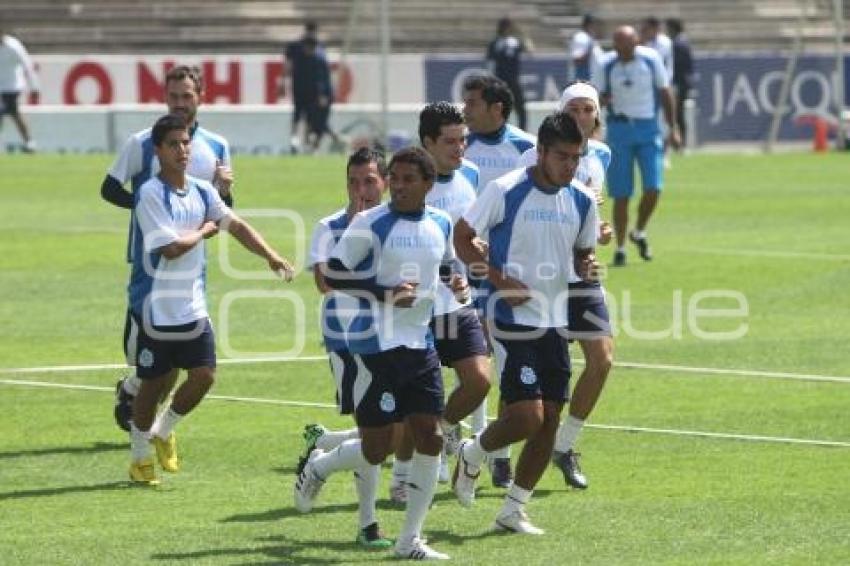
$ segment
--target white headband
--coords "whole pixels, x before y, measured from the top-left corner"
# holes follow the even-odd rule
[[[571,100],[577,98],[587,98],[592,100],[598,112],[600,106],[599,105],[598,92],[593,86],[587,83],[574,83],[566,88],[563,92],[557,107],[558,111],[564,111]]]

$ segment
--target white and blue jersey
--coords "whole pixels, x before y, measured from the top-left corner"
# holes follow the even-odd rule
[[[179,257],[172,259],[165,258],[159,250],[189,232],[199,229],[205,221],[217,222],[230,214],[230,209],[224,204],[216,190],[206,181],[187,177],[185,190],[179,192],[165,183],[157,176],[142,185],[136,193],[135,211],[133,222],[134,237],[141,245],[135,246],[128,290],[130,309],[140,320],[149,321],[152,326],[177,326],[191,323],[208,317],[205,294],[205,244],[203,240]]]
[[[359,298],[361,310],[349,328],[348,350],[357,354],[372,354],[403,346],[410,349],[424,349],[434,345],[428,326],[433,315],[435,298],[438,286],[443,284],[438,277],[441,264],[455,261],[452,239],[452,226],[450,217],[444,212],[428,206],[421,211],[413,213],[402,213],[394,211],[389,204],[383,204],[356,215],[332,251],[330,259],[337,259],[348,269],[380,286],[391,288],[405,282],[417,282],[417,299],[410,308],[400,308],[381,301]]]
[[[546,190],[536,186],[530,175],[530,169],[519,169],[489,184],[463,218],[477,234],[489,233],[489,263],[506,275],[522,282],[530,289],[531,300],[513,308],[493,294],[496,290],[488,281],[486,285],[491,296],[487,303],[486,316],[499,322],[538,328],[566,327],[568,323],[568,288],[574,256],[574,249],[592,249],[596,245],[598,213],[594,199],[584,191],[572,185],[552,190]]]
[[[606,53],[600,62],[598,72],[594,73],[593,84],[601,94],[610,96],[608,107],[608,121],[616,119],[642,120],[647,119],[658,120],[660,102],[660,89],[670,87],[670,77],[658,52],[651,48],[643,46],[636,46],[632,61],[621,61],[616,52]]]
[[[611,151],[606,143],[594,139],[589,139],[573,178],[595,192],[599,192],[604,185],[607,170],[611,162]],[[535,146],[524,153],[520,161],[520,166],[526,168],[536,165],[537,159],[537,150]]]
[[[432,188],[425,197],[425,204],[444,211],[450,216],[453,226],[472,205],[476,198],[479,174],[478,169],[472,162],[464,159],[460,167],[448,175],[438,175]],[[459,303],[450,288],[446,285],[440,285],[438,289],[435,307],[435,316],[441,315],[456,311],[466,305]],[[463,269],[458,263],[459,269]]]
[[[536,137],[510,124],[506,124],[493,135],[485,135],[470,133],[467,138],[467,147],[464,153],[466,159],[474,163],[479,169],[478,193],[482,192],[491,181],[519,167],[520,157],[529,149],[536,145]]]
[[[151,137],[151,127],[134,134],[128,138],[107,174],[123,185],[130,181],[131,191],[135,194],[144,183],[158,174],[161,168],[154,151],[153,141]],[[197,125],[190,130],[191,143],[189,161],[186,172],[189,176],[209,182],[213,182],[218,162],[227,167],[232,166],[228,142],[225,138]],[[135,245],[132,229],[133,220],[131,215],[131,229],[128,241],[128,261],[132,261]]]
[[[359,300],[344,292],[332,290],[323,296],[321,311],[321,320],[323,340],[327,352],[337,352],[348,349],[347,340],[348,329],[359,307]],[[313,268],[320,264],[328,262],[332,251],[349,224],[347,209],[344,208],[320,220],[313,231],[308,267]]]

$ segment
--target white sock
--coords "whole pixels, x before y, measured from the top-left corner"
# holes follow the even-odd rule
[[[357,428],[347,429],[349,430],[337,431],[328,431],[319,438],[316,443],[316,447],[325,451],[329,451],[335,448],[347,440],[358,439],[359,437],[359,432]]]
[[[130,425],[131,429],[129,434],[130,438],[131,456],[134,462],[136,462],[151,456],[151,448],[149,440],[149,431],[140,431],[132,421]]]
[[[345,441],[336,448],[317,457],[313,462],[313,468],[321,478],[326,479],[335,472],[342,470],[352,470],[362,468],[370,465],[363,455],[362,450],[362,441],[359,439]]]
[[[480,434],[487,427],[487,403],[486,399],[472,412],[472,428],[473,434]]]
[[[514,482],[508,490],[501,511],[499,512],[499,516],[504,516],[509,515],[514,512],[523,509],[531,498],[533,491],[524,489],[518,486]]]
[[[481,465],[488,456],[492,456],[492,453],[488,453],[481,445],[480,440],[481,435],[477,435],[473,438],[473,442],[466,445],[463,452],[464,458],[470,465],[477,467]]]
[[[362,529],[376,522],[376,508],[377,490],[380,478],[380,465],[368,465],[354,470],[355,483],[358,499],[359,527]]]
[[[170,406],[160,413],[152,426],[151,433],[162,439],[167,439],[176,425],[184,416],[175,412],[171,406]]]
[[[449,430],[455,426],[451,423],[450,423],[444,418],[440,418],[439,425],[440,428],[444,435]]]
[[[130,395],[134,396],[138,395],[139,390],[141,383],[141,379],[137,375],[135,369],[131,369],[131,373],[128,374],[122,381],[122,387],[124,391]]]
[[[410,472],[407,483],[407,490],[408,498],[404,524],[399,536],[400,540],[407,541],[420,536],[425,517],[431,504],[437,483],[439,463],[439,456],[430,456],[414,452]]]
[[[585,422],[572,416],[567,416],[560,425],[557,432],[554,450],[557,452],[567,452],[574,446],[577,438]]]
[[[406,461],[400,460],[396,458],[393,463],[392,472],[392,485],[398,485],[407,482],[412,463],[412,459]]]
[[[491,460],[499,458],[505,458],[510,459],[511,452],[510,451],[510,444],[506,446],[495,450],[489,453]]]
[[[646,231],[644,230],[638,230],[636,229],[632,231],[632,233],[633,237],[637,239],[641,239],[646,237]]]
[[[622,246],[618,246],[616,250],[617,252],[621,253],[625,253],[626,249],[624,245]]]

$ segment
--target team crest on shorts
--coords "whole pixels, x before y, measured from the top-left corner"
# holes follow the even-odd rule
[[[534,384],[537,380],[536,374],[532,368],[527,366],[522,366],[520,373],[520,379],[523,384],[529,385]]]
[[[390,413],[394,411],[396,407],[396,402],[394,396],[388,392],[384,392],[381,397],[379,404],[381,410],[387,413]]]
[[[138,365],[145,368],[149,368],[153,366],[154,360],[154,355],[149,349],[145,348],[139,352],[138,357]]]

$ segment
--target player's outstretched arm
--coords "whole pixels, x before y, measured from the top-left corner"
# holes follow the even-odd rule
[[[288,282],[294,278],[294,270],[291,264],[268,245],[260,233],[237,215],[230,215],[223,220],[221,226],[237,239],[243,247],[266,260],[271,270],[279,274]]]
[[[134,198],[132,193],[126,190],[120,182],[110,175],[106,175],[101,186],[101,195],[104,200],[116,206],[127,209],[132,209],[134,204]]]
[[[213,236],[218,233],[218,228],[215,222],[207,221],[198,229],[183,235],[166,245],[159,248],[160,253],[168,259],[174,259],[178,258],[190,250],[202,240]]]

